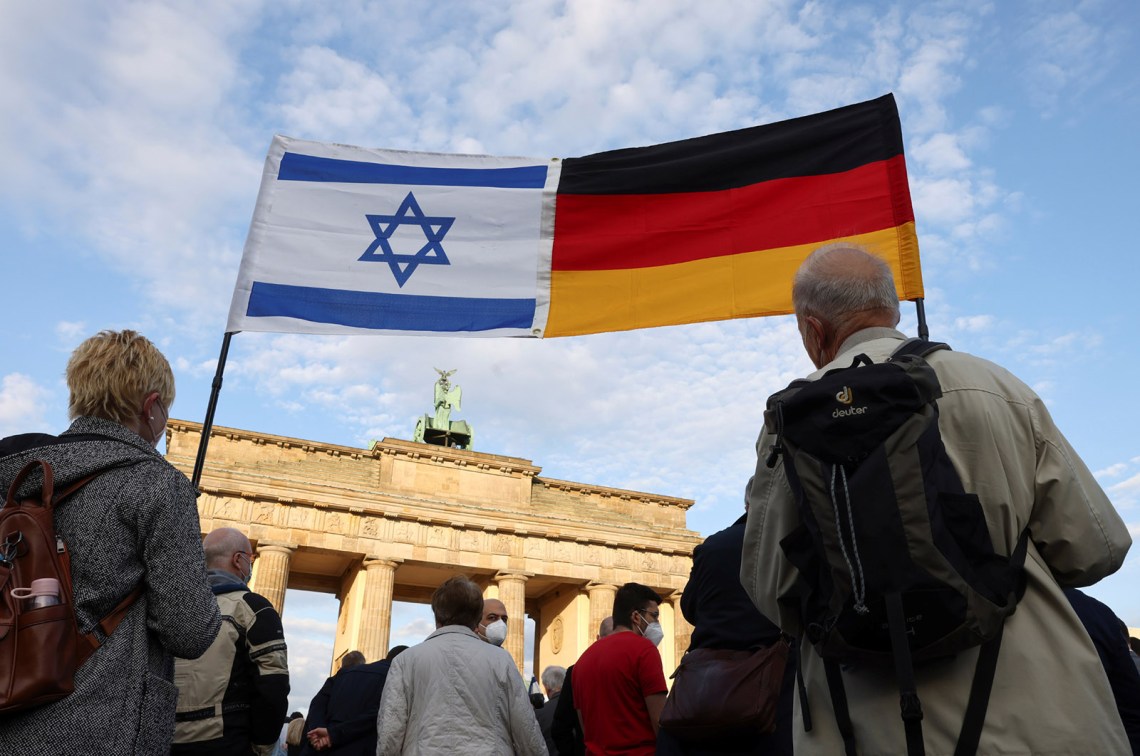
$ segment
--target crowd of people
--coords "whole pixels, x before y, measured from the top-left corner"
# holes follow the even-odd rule
[[[0,753],[83,754],[309,754],[551,754],[914,754],[913,730],[899,724],[899,669],[858,663],[831,665],[812,647],[822,628],[805,627],[806,586],[818,578],[788,556],[802,528],[796,492],[783,465],[771,464],[781,442],[765,429],[757,443],[758,466],[746,489],[745,514],[697,547],[680,608],[693,629],[687,658],[754,659],[767,650],[782,649],[768,688],[772,707],[765,725],[709,724],[698,739],[670,689],[661,655],[660,594],[634,581],[621,586],[593,644],[569,667],[549,666],[540,673],[547,700],[533,694],[503,644],[508,634],[507,607],[466,576],[450,577],[430,597],[436,630],[414,647],[396,646],[378,661],[347,653],[304,712],[288,713],[289,674],[282,618],[267,599],[248,588],[256,554],[247,534],[231,527],[214,530],[201,539],[194,492],[186,478],[157,452],[176,393],[170,365],[152,342],[130,330],[99,333],[76,348],[67,365],[71,427],[58,437],[27,433],[0,441],[0,484],[6,490],[29,459],[48,460],[58,486],[96,476],[56,511],[56,530],[70,552],[75,614],[81,632],[98,632],[99,619],[137,588],[141,595],[76,675],[74,692],[53,703],[0,716]],[[939,428],[946,453],[984,515],[984,537],[1002,558],[1024,549],[1023,586],[1001,632],[987,710],[977,735],[977,753],[1140,754],[1140,658],[1127,629],[1111,609],[1078,590],[1119,569],[1132,541],[1120,516],[1032,390],[999,366],[962,352],[941,350],[926,357],[940,384]],[[792,295],[801,341],[816,370],[809,382],[858,361],[885,362],[907,338],[898,331],[899,304],[890,267],[860,247],[841,243],[814,251],[796,272]],[[975,648],[915,666],[910,672],[921,695],[921,745],[931,754],[954,754],[981,652]],[[850,554],[839,539],[847,565],[875,560],[874,553]]]

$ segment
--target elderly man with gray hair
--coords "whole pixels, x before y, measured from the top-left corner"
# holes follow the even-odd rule
[[[551,756],[557,756],[558,750],[551,734],[551,730],[555,713],[561,693],[566,675],[566,669],[556,665],[546,666],[541,675],[541,681],[547,696],[547,700],[544,706],[535,710],[535,715]]]
[[[977,495],[995,552],[1007,558],[1026,529],[1030,534],[1024,568],[1027,583],[1023,598],[1006,622],[996,666],[996,677],[976,752],[1009,754],[1050,753],[1089,754],[1128,753],[1129,745],[1095,649],[1061,590],[1063,586],[1086,586],[1119,569],[1132,542],[1126,527],[1096,480],[1056,426],[1044,404],[1030,388],[998,365],[962,352],[941,350],[927,356],[941,387],[938,422],[943,443],[966,491]],[[807,258],[795,276],[792,294],[798,328],[807,354],[818,370],[808,378],[814,381],[831,369],[850,366],[857,354],[882,363],[908,338],[898,331],[899,305],[890,267],[858,246],[843,243],[818,249]],[[750,495],[740,580],[759,610],[795,637],[806,638],[800,616],[799,573],[786,557],[781,544],[799,526],[798,508],[783,466],[765,464],[774,441],[763,431],[756,445],[759,458]],[[908,751],[899,717],[899,687],[893,673],[865,664],[837,668],[846,694],[855,741],[861,753],[902,754]],[[976,648],[913,669],[923,706],[922,733],[927,753],[954,753],[970,693],[978,652]],[[799,699],[793,724],[796,752],[836,754],[845,750],[829,692],[823,661],[805,638],[800,659],[813,728],[805,732]]]

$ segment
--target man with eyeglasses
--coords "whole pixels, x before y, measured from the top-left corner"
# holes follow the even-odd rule
[[[613,611],[614,632],[597,641],[585,651],[573,667],[574,702],[582,726],[587,754],[625,754],[629,756],[651,756],[655,755],[659,717],[668,693],[660,655],[656,647],[664,636],[659,622],[661,597],[649,587],[636,583],[627,583],[619,588],[615,595]]]
[[[206,535],[203,541],[208,579],[223,618],[222,629],[208,651],[196,660],[176,659],[174,680],[178,690],[175,736],[171,753],[178,756],[193,754],[270,754],[275,746],[288,709],[289,682],[286,645],[280,616],[266,598],[248,589],[254,554],[249,539],[235,528],[220,528]]]

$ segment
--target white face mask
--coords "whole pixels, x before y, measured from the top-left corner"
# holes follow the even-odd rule
[[[508,630],[506,622],[500,619],[495,621],[484,627],[485,640],[490,643],[497,646],[502,646],[506,639]]]
[[[659,622],[654,622],[648,623],[642,632],[643,637],[651,641],[657,647],[664,638],[664,632]]]

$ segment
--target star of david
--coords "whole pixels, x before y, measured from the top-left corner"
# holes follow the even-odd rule
[[[398,284],[401,288],[420,265],[450,265],[441,243],[454,222],[456,217],[425,216],[413,194],[410,191],[393,215],[366,214],[366,218],[376,237],[358,261],[387,262]],[[414,254],[396,252],[389,241],[393,233],[401,225],[420,226],[427,242]]]

